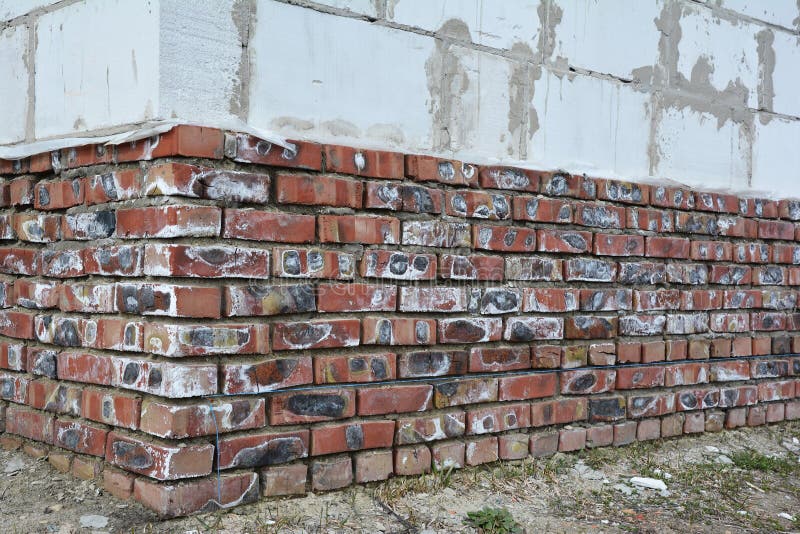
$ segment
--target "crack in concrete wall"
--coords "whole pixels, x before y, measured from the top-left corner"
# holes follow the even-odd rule
[[[230,110],[232,114],[246,121],[249,113],[249,96],[250,69],[249,46],[253,23],[256,16],[256,5],[255,0],[235,0],[231,16],[238,33],[242,49],[241,56],[236,74],[238,84],[234,85],[230,101]]]
[[[470,86],[470,77],[459,55],[454,51],[451,43],[436,39],[433,55],[424,63],[430,96],[429,110],[432,120],[432,149],[441,152],[449,152],[465,146],[470,126],[463,99]],[[449,19],[442,26],[437,33],[469,40],[470,34],[468,26],[460,19]]]

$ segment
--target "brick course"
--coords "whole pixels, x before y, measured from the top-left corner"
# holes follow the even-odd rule
[[[800,388],[800,315],[795,313],[800,272],[800,232],[791,201],[776,202],[615,181],[304,142],[285,148],[242,134],[183,125],[155,138],[101,150],[83,146],[79,162],[73,149],[0,164],[0,427],[3,445],[47,452],[56,467],[87,479],[103,474],[105,487],[122,498],[133,497],[168,517],[215,509],[218,492],[215,466],[227,470],[219,490],[224,504],[250,502],[259,495],[293,494],[454,467],[707,431],[797,419]]]

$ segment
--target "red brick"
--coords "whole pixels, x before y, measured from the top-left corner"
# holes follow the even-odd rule
[[[222,233],[223,238],[289,243],[310,243],[315,240],[316,230],[316,218],[312,215],[308,215],[270,212],[247,209],[238,209],[226,208],[224,212],[224,227]]]
[[[771,258],[771,249],[768,244],[756,243],[735,244],[733,250],[733,260],[739,263],[769,263]]]
[[[795,226],[793,222],[779,221],[762,221],[764,220],[758,222],[758,239],[776,239],[793,241],[795,236]]]
[[[437,220],[427,220],[423,221],[404,221],[402,227],[402,245],[415,245],[427,247],[438,247],[447,248],[471,246],[471,226],[466,223],[441,221]]]
[[[565,253],[585,253],[590,251],[592,246],[592,233],[588,232],[549,230],[539,230],[537,233],[537,240],[538,244],[537,249],[540,252]]]
[[[248,468],[286,463],[308,456],[309,430],[282,432],[272,432],[264,434],[248,434],[222,437],[219,441],[218,462],[219,469]]]
[[[513,207],[513,219],[526,221],[552,223],[562,223],[567,224],[573,222],[573,210],[572,205],[569,201],[540,197],[516,195],[512,199]]]
[[[40,411],[27,409],[15,405],[11,405],[7,408],[6,415],[6,433],[15,434],[36,441],[51,444],[53,443],[53,426],[54,416]]]
[[[691,241],[691,247],[690,258],[694,260],[717,261],[733,261],[733,246],[730,242],[716,241]]]
[[[499,457],[498,441],[497,437],[491,436],[488,436],[467,441],[465,451],[465,464],[469,466],[474,466],[497,461]]]
[[[395,421],[363,421],[315,427],[311,431],[311,455],[315,456],[366,449],[391,447],[393,443],[395,426]]]
[[[657,439],[661,437],[661,422],[657,419],[646,419],[638,422],[636,437],[637,441],[645,441]]]
[[[628,208],[626,214],[626,224],[628,228],[648,231],[653,232],[671,232],[677,229],[682,232],[681,223],[682,212],[677,214],[677,219],[675,219],[672,212],[660,210],[641,208]]]
[[[430,345],[436,343],[436,319],[412,318],[403,317],[399,318],[365,317],[362,321],[362,344],[367,345],[373,344],[384,345]]]
[[[456,469],[463,468],[465,461],[466,447],[464,443],[459,441],[452,441],[450,442],[436,442],[431,445],[432,460],[434,468],[440,471],[450,469]],[[525,455],[527,455],[527,439],[525,445]]]
[[[144,176],[142,190],[145,195],[154,196],[166,195],[229,201],[230,202],[247,202],[264,204],[270,200],[270,189],[271,181],[269,175],[205,167],[172,162],[153,165]]]
[[[224,316],[231,316],[273,315],[310,312],[316,310],[316,302],[313,287],[305,284],[293,285],[278,285],[250,283],[246,286],[229,286],[224,289]]]
[[[586,429],[582,428],[566,428],[559,431],[559,446],[558,450],[561,452],[567,452],[584,449],[586,445]]]
[[[452,318],[440,319],[438,322],[438,329],[439,343],[476,343],[492,341],[497,341],[501,338],[502,320],[498,318],[477,318]]]
[[[265,496],[277,496],[305,494],[306,490],[307,476],[307,465],[300,463],[271,466],[260,471],[260,475],[262,491]]]
[[[311,175],[302,175],[278,173],[276,179],[276,201],[281,204],[297,204],[360,208],[362,204],[363,184],[357,181],[329,176]]]
[[[376,382],[396,379],[396,355],[392,353],[384,354],[316,356],[313,361],[314,369],[315,383],[320,384],[343,383],[354,383]]]
[[[141,196],[142,171],[138,168],[132,169],[116,169],[107,173],[87,177],[85,198],[87,205],[109,203],[135,199]]]
[[[477,294],[465,288],[457,287],[407,287],[400,287],[400,303],[399,310],[405,312],[460,312],[469,311],[472,301],[477,301]]]
[[[414,351],[399,355],[397,363],[399,378],[412,378],[453,375],[466,374],[468,365],[468,354],[466,350],[450,350],[446,351],[428,350],[426,351]]]
[[[401,385],[372,388],[366,388],[358,390],[358,415],[379,415],[395,413],[416,412],[429,410],[432,406],[433,386],[426,384]]]
[[[558,451],[559,439],[559,431],[551,432],[531,434],[530,441],[530,455],[536,458],[553,455]]]
[[[626,215],[625,208],[598,203],[585,202],[579,203],[575,206],[575,223],[580,225],[598,228],[614,228],[621,229],[625,227]]]
[[[596,339],[613,338],[617,336],[618,328],[618,319],[615,317],[585,316],[574,316],[567,317],[564,326],[564,337],[567,339]]]
[[[61,217],[58,215],[52,215],[37,213],[15,213],[11,215],[11,225],[13,229],[13,234],[17,236],[21,241],[25,241],[39,243],[49,243],[57,241],[61,238]]]
[[[602,393],[614,390],[616,375],[616,371],[600,370],[579,370],[575,371],[566,371],[561,374],[561,394],[591,394]]]
[[[462,255],[442,254],[439,263],[439,277],[444,279],[459,280],[467,280],[498,281],[503,279],[504,271],[504,261],[502,257],[498,256],[470,255]]]
[[[83,253],[84,272],[88,275],[93,274],[111,276],[140,276],[142,272],[143,245],[122,245],[121,246],[93,247],[84,248]]]
[[[74,206],[83,204],[85,196],[85,178],[75,178],[41,182],[37,183],[34,192],[34,208],[38,210],[55,210],[69,208]]]
[[[360,273],[362,277],[368,277],[407,280],[431,280],[435,278],[437,270],[437,263],[436,256],[432,254],[418,254],[384,250],[367,250],[364,254],[360,264]]]
[[[127,284],[117,284],[116,291],[116,310],[123,313],[176,317],[219,318],[221,314],[222,290],[217,287],[147,283]]]
[[[563,312],[574,311],[578,309],[579,297],[579,291],[574,289],[527,288],[523,288],[523,311],[528,312]]]
[[[545,194],[551,196],[567,196],[576,198],[587,199],[596,198],[596,181],[579,175],[571,175],[560,172],[555,173],[542,173],[540,191]]]
[[[144,323],[144,350],[151,353],[171,357],[198,356],[216,354],[265,354],[269,352],[269,326],[265,325],[200,323],[201,324],[169,323]]]
[[[392,217],[376,217],[352,215],[319,215],[318,220],[319,242],[328,243],[390,244],[400,244],[400,221]]]
[[[689,210],[695,208],[695,200],[694,193],[690,190],[670,187],[658,186],[651,186],[650,203],[654,206]]]
[[[183,398],[217,394],[218,370],[216,363],[191,363],[149,360],[142,358],[114,357],[112,367],[113,374],[112,385],[118,388],[130,389],[169,398]]]
[[[646,241],[647,257],[658,257],[671,258],[688,259],[690,252],[690,243],[688,239],[680,238],[656,237],[647,237]]]
[[[475,249],[480,249],[493,251],[514,252],[529,252],[535,250],[536,240],[536,231],[528,228],[518,227],[475,225],[473,228],[473,241]]]
[[[380,451],[372,451],[359,453],[354,455],[355,467],[355,481],[358,483],[364,483],[378,481],[388,479],[393,473],[393,452],[390,450],[382,450]]]
[[[594,251],[594,255],[620,256],[643,256],[645,251],[644,238],[641,236],[633,236],[610,234],[595,234],[594,241]]]
[[[79,421],[72,421],[59,419],[54,421],[53,436],[53,442],[56,446],[83,454],[104,457],[107,432],[105,429],[82,423]]]
[[[660,387],[664,385],[665,368],[660,366],[654,366],[652,367],[625,367],[617,369],[616,386],[617,389],[624,389],[645,388]]]
[[[221,376],[220,384],[222,392],[230,395],[267,392],[289,387],[313,383],[313,370],[310,356],[290,357],[284,356],[277,359],[267,359],[252,363],[223,363],[220,368]]]
[[[134,498],[145,506],[153,510],[162,517],[172,517],[188,515],[197,512],[210,512],[220,509],[218,502],[221,494],[222,506],[232,506],[236,504],[247,504],[258,500],[258,475],[254,473],[242,473],[240,474],[225,474],[218,478],[213,477],[177,483],[161,484],[142,478],[137,478],[134,483]]]
[[[115,311],[116,285],[111,283],[71,283],[61,285],[58,297],[58,307],[65,312],[100,313],[111,313]]]
[[[402,417],[397,420],[395,443],[399,445],[428,442],[463,436],[466,428],[464,411],[454,411],[440,414],[415,417]]]
[[[359,344],[360,338],[360,321],[356,319],[336,319],[325,321],[285,322],[274,323],[273,336],[273,350],[301,350],[315,348],[327,348],[355,346]]]
[[[142,410],[140,429],[146,433],[169,439],[179,439],[210,435],[226,432],[258,428],[265,425],[265,399],[246,399],[224,399],[209,403],[201,400],[199,404],[177,404],[157,399],[146,402]]]
[[[487,189],[498,189],[534,192],[538,191],[541,173],[530,170],[510,167],[482,166],[479,175],[481,187]]]
[[[144,274],[151,276],[191,277],[204,278],[228,278],[232,277],[251,278],[266,278],[270,276],[269,264],[270,256],[269,251],[260,249],[231,246],[206,246],[159,244],[146,244],[144,250]]]
[[[419,475],[430,472],[432,460],[430,449],[425,445],[418,445],[407,447],[399,447],[394,449],[394,471],[396,475],[404,476],[411,475]]]
[[[444,201],[444,191],[429,188],[419,185],[412,185],[396,183],[388,183],[366,182],[365,187],[365,194],[364,207],[370,209],[378,209],[397,210],[416,213],[422,213],[441,214]]]
[[[492,220],[505,220],[511,218],[511,204],[510,197],[500,194],[481,191],[447,191],[445,201],[445,211],[448,215]]]
[[[225,142],[227,148],[229,145],[232,149],[232,155],[226,147],[226,153],[236,161],[264,165],[312,170],[322,170],[322,147],[318,144],[300,141],[288,141],[289,147],[285,148],[271,142],[243,133],[229,134]]]
[[[323,147],[325,158],[325,167],[327,171],[375,178],[402,179],[405,174],[404,156],[400,153],[383,151],[359,149],[349,147],[332,145],[326,145]]]
[[[478,169],[473,165],[458,161],[441,159],[429,156],[406,155],[405,160],[406,175],[418,181],[434,181],[454,185],[463,185],[476,186],[478,182]]]
[[[135,238],[214,237],[220,235],[222,211],[218,207],[187,205],[171,205],[162,207],[150,207],[118,209],[116,213],[116,236],[123,238]]]
[[[494,378],[476,378],[472,379],[465,379],[449,382],[441,382],[434,385],[434,395],[433,400],[435,408],[440,408],[461,405],[496,401],[498,397],[498,381]]]
[[[317,308],[319,312],[361,312],[370,311],[374,312],[383,311],[394,311],[397,306],[397,287],[352,283],[345,283],[341,284],[321,284],[317,287],[318,303]]]
[[[354,278],[356,260],[352,254],[344,252],[330,251],[319,249],[304,249],[277,247],[273,249],[273,275],[290,278],[313,278],[350,279]]]
[[[324,390],[305,392],[289,392],[277,394],[270,397],[268,411],[270,425],[278,425],[304,423],[344,419],[354,416],[356,411],[356,392],[351,389],[324,389]],[[364,391],[360,389],[359,394]]]
[[[531,368],[530,348],[526,346],[508,346],[506,347],[474,347],[470,350],[469,369],[470,372],[500,372]]]
[[[109,467],[106,467],[103,471],[103,489],[112,495],[119,499],[125,500],[130,498],[133,494],[134,481],[137,477],[127,472]]]
[[[118,162],[155,159],[168,156],[180,156],[219,159],[223,158],[223,145],[224,141],[223,132],[217,129],[197,126],[179,125],[165,133],[137,141],[116,145],[114,160]]]

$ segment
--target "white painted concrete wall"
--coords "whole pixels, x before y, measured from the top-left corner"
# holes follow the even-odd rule
[[[796,0],[297,0],[64,0],[0,0],[0,137],[0,145],[106,131],[154,119],[176,119],[222,125],[236,119],[289,137],[451,156],[480,163],[489,161],[641,180],[670,180],[701,188],[800,197],[800,3]]]

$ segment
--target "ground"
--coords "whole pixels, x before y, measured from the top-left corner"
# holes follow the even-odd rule
[[[45,460],[34,460],[20,452],[0,451],[0,523],[9,526],[3,531],[25,533],[115,532],[200,534],[210,532],[421,532],[476,531],[463,523],[467,512],[489,507],[505,508],[525,532],[762,532],[800,531],[800,422],[779,425],[635,444],[627,447],[595,449],[543,459],[510,462],[424,476],[396,478],[384,483],[291,499],[271,499],[223,513],[162,521],[133,501],[123,502],[112,498],[90,481],[82,482],[54,470]],[[644,489],[630,482],[635,475],[664,481],[667,490]],[[90,515],[101,516],[94,527],[82,527]]]

